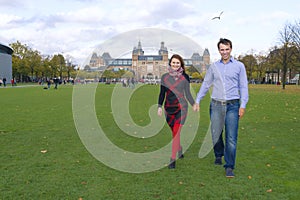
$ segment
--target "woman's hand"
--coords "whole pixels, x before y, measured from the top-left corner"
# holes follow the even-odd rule
[[[162,109],[163,108],[159,107],[157,113],[158,116],[162,116]]]

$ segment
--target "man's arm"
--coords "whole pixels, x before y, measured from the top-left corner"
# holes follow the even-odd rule
[[[244,116],[246,109],[246,104],[247,104],[249,99],[248,88],[248,83],[246,71],[244,64],[242,64],[242,68],[240,74],[240,84],[239,82],[240,87],[241,103],[239,111],[239,118],[242,118]]]
[[[240,107],[245,109],[246,107],[246,103],[247,105],[249,97],[248,90],[248,83],[246,71],[244,64],[242,64],[242,65],[239,77],[239,87],[241,99],[241,105]]]
[[[195,111],[199,111],[200,109],[200,105],[199,105],[201,100],[202,100],[207,93],[213,82],[213,77],[212,68],[211,65],[208,69],[203,82],[202,83],[201,87],[198,93],[197,94],[194,106],[193,105],[193,110]]]

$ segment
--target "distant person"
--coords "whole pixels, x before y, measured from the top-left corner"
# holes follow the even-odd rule
[[[3,86],[6,87],[6,82],[7,80],[4,76],[3,81]]]
[[[0,78],[0,86],[2,86],[3,82],[2,78],[1,80]]]
[[[15,83],[14,79],[11,79],[11,86],[14,86],[15,84]]]
[[[122,86],[125,87],[126,87],[126,84],[124,78],[122,81]]]
[[[134,78],[131,78],[130,80],[130,84],[131,84],[130,86],[133,90],[135,87],[135,82]]]
[[[51,80],[49,79],[47,79],[47,86],[49,90],[51,86]]]
[[[59,80],[56,76],[53,81],[54,81],[55,86],[54,89],[57,89],[58,87]]]
[[[246,105],[248,101],[248,84],[246,72],[244,64],[234,59],[231,55],[232,47],[232,43],[230,40],[221,38],[217,44],[218,49],[221,56],[221,59],[211,64],[207,71],[203,82],[196,98],[196,102],[192,109],[198,112],[200,108],[199,104],[209,90],[210,87],[213,86],[211,97],[210,109],[211,129],[212,138],[215,157],[215,165],[222,165],[222,158],[224,155],[225,163],[224,167],[225,169],[226,177],[230,178],[234,177],[233,169],[235,168],[236,153],[236,149],[238,134],[238,127],[239,119],[244,116]],[[225,126],[225,146],[224,144],[222,134]]]
[[[174,54],[169,61],[168,73],[164,74],[161,78],[161,82],[160,91],[158,99],[158,116],[162,116],[162,106],[164,102],[164,111],[166,118],[166,120],[172,132],[172,152],[170,162],[168,168],[173,169],[175,168],[176,154],[180,159],[184,158],[183,151],[182,147],[180,143],[180,135],[181,129],[185,122],[187,115],[188,110],[188,106],[187,99],[192,106],[194,104],[194,100],[190,92],[190,83],[189,76],[185,72],[185,68],[183,59],[180,55]]]

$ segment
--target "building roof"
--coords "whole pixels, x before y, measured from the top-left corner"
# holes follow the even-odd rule
[[[108,52],[104,52],[102,55],[103,59],[112,59],[112,58]]]
[[[194,60],[198,61],[202,61],[203,60],[202,57],[202,55],[201,57],[199,53],[193,53],[192,57],[190,57]]]
[[[204,51],[203,55],[210,55],[209,50],[206,48]]]
[[[3,53],[12,55],[13,51],[11,48],[0,43],[0,53]]]

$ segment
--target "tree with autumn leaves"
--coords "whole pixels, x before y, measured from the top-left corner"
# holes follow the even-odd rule
[[[244,63],[247,71],[248,78],[251,82],[253,79],[261,83],[268,82],[265,78],[267,73],[277,74],[276,80],[281,80],[281,84],[283,89],[285,89],[285,85],[288,83],[287,78],[290,80],[297,74],[300,74],[300,21],[296,21],[294,24],[288,23],[284,25],[283,29],[279,31],[278,45],[270,48],[268,54],[264,53],[254,54],[254,50],[251,50],[249,54],[243,56],[239,56],[238,59]],[[299,86],[299,80],[298,83]]]
[[[18,40],[17,42],[10,44],[10,46],[13,50],[12,61],[12,74],[14,78],[20,82],[35,82],[42,79],[51,79],[57,77],[65,78],[68,80],[71,78],[75,78],[76,74],[75,65],[69,62],[67,62],[63,55],[59,54],[50,56],[44,56],[38,51],[31,48],[25,44],[21,44]]]

